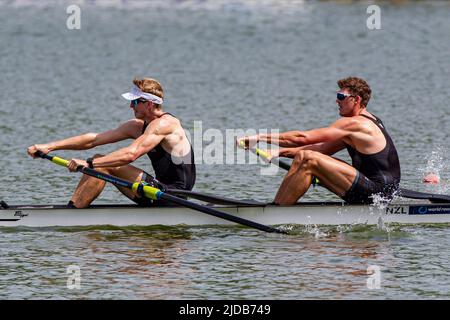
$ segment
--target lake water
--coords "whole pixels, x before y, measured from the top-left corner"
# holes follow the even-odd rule
[[[336,80],[351,75],[361,76],[369,82],[374,93],[367,109],[383,120],[397,146],[402,166],[402,187],[422,191],[449,193],[449,167],[450,89],[450,2],[408,2],[402,5],[381,4],[381,30],[369,30],[366,25],[368,5],[309,1],[215,1],[32,1],[0,0],[0,151],[3,155],[0,168],[0,198],[12,204],[67,203],[80,176],[41,160],[33,160],[26,155],[27,146],[86,132],[97,132],[114,127],[134,115],[121,97],[136,76],[152,76],[163,84],[166,94],[165,110],[181,118],[186,129],[207,131],[211,134],[224,133],[223,147],[231,141],[224,137],[227,129],[252,129],[305,130],[328,125],[339,117],[335,101]],[[270,235],[244,228],[153,227],[143,228],[64,228],[22,229],[0,228],[0,298],[35,299],[119,299],[297,299],[310,298],[355,299],[421,299],[450,297],[449,226],[392,226],[387,229],[363,226],[343,227],[298,227],[295,236]],[[274,175],[261,175],[262,164],[212,164],[198,163],[198,177],[195,190],[232,198],[271,201],[284,175],[281,170]],[[77,2],[81,10],[81,30],[68,30],[66,6]],[[68,290],[66,268],[71,265],[79,266],[82,275],[81,290]],[[95,203],[130,203],[110,185]],[[368,266],[379,266],[381,273],[381,289],[367,289]],[[304,199],[318,201],[339,199],[323,188],[309,190]],[[430,171],[437,172],[445,183],[439,186],[424,186],[421,178]],[[59,151],[59,156],[86,158],[94,151]],[[123,142],[116,145],[99,147],[93,152],[106,153],[128,144]],[[205,137],[196,158],[208,158],[208,142]],[[151,172],[149,161],[143,157],[135,164]],[[346,152],[337,155],[348,162]]]

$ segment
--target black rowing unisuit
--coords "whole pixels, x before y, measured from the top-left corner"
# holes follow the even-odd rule
[[[180,157],[173,156],[164,150],[161,144],[159,144],[149,152],[147,154],[151,161],[154,170],[156,179],[167,187],[188,190],[192,190],[196,179],[196,169],[194,161],[194,153],[192,147],[187,155]],[[142,135],[144,133],[148,125],[145,121],[142,131]],[[165,113],[160,116],[168,114],[174,116],[169,113]]]
[[[352,159],[352,166],[357,169],[358,174],[352,186],[343,198],[350,203],[369,203],[373,202],[372,195],[377,193],[385,197],[391,197],[393,192],[398,189],[401,176],[400,164],[397,151],[391,138],[387,132],[381,120],[377,117],[373,115],[375,119],[365,115],[360,115],[375,123],[383,134],[386,140],[386,145],[384,149],[374,154],[364,154],[358,151],[346,143],[346,147]]]

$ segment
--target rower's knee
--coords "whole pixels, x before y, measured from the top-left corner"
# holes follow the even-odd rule
[[[301,150],[299,151],[298,151],[294,159],[293,164],[294,165],[299,169],[307,170],[311,170],[318,167],[319,153],[311,150]]]
[[[300,167],[302,165],[304,158],[305,153],[303,152],[305,151],[301,150],[297,152],[292,163],[293,166]]]
[[[95,168],[95,170],[100,172],[113,175],[116,174],[116,169],[118,169],[118,167],[102,167],[100,168]],[[91,158],[95,158],[94,159],[103,157],[106,155],[100,154],[96,154]]]

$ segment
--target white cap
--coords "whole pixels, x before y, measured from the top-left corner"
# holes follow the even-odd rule
[[[123,94],[121,96],[127,100],[135,100],[141,98],[148,100],[157,104],[161,104],[163,103],[163,99],[155,95],[145,92],[141,91],[137,86],[134,86],[130,91]]]

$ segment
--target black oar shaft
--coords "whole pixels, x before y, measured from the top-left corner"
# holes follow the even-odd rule
[[[225,205],[253,206],[257,206],[266,205],[263,203],[251,200],[240,200],[232,199],[224,197],[220,197],[204,193],[192,192],[194,191],[179,189],[167,189],[166,192],[173,195],[179,196],[183,196],[196,199],[202,201],[210,203]]]
[[[81,172],[84,174],[103,180],[119,186],[127,188],[132,189],[133,185],[134,184],[130,182],[116,177],[108,174],[102,173],[96,170],[89,168],[81,166],[77,167],[77,171]]]
[[[278,233],[286,233],[284,231],[264,225],[248,220],[232,215],[207,207],[201,205],[196,203],[186,201],[170,194],[165,193],[161,195],[161,199],[169,201],[201,212],[206,213],[213,216],[227,220],[263,231],[271,233],[273,232]]]
[[[281,159],[277,158],[273,158],[270,162],[275,165],[279,166],[281,168],[287,170],[285,171],[289,171],[291,166],[289,163]]]
[[[432,202],[450,202],[450,195],[446,195],[436,194],[426,193],[400,188],[399,190],[399,194],[401,197],[415,199],[426,199]]]

